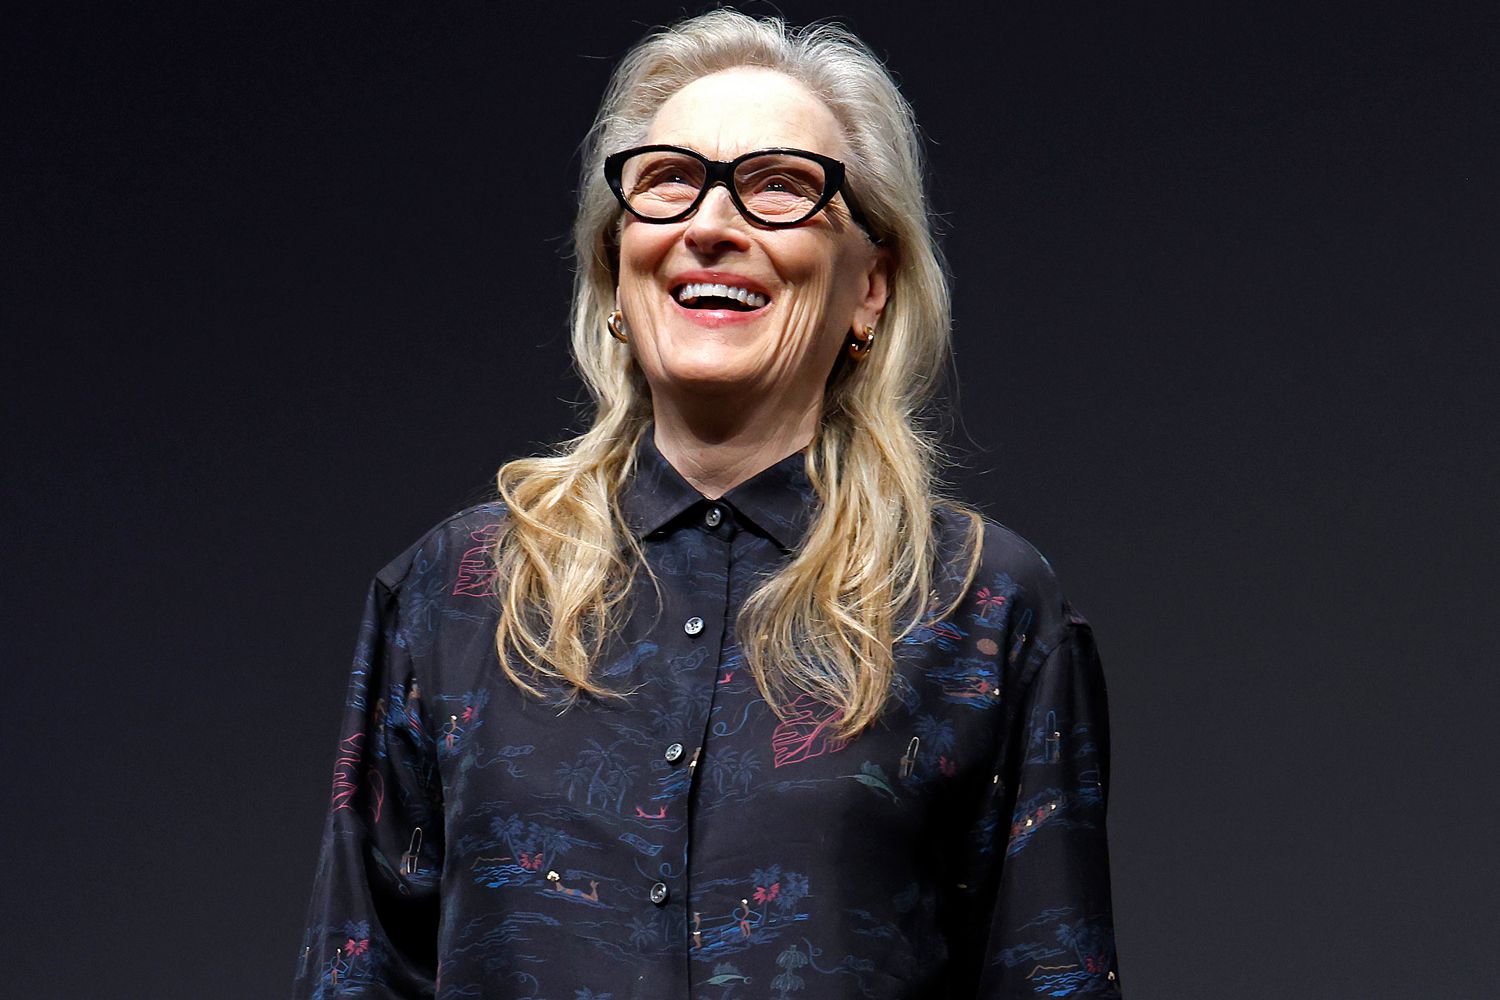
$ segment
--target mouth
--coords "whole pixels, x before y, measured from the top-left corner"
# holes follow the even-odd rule
[[[677,286],[671,291],[674,300],[686,310],[703,311],[752,312],[767,306],[770,301],[768,296],[734,284],[694,282],[687,282]]]

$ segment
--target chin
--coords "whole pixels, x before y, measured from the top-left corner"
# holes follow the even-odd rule
[[[683,350],[683,345],[662,360],[664,380],[669,384],[685,388],[700,387],[704,390],[728,391],[755,383],[761,373],[744,348],[730,345],[718,340],[701,340]]]
[[[732,395],[753,387],[758,381],[753,374],[735,366],[707,364],[673,365],[665,374],[665,382],[677,390],[705,396]]]

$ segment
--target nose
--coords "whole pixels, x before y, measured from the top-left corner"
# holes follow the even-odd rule
[[[722,185],[716,185],[707,192],[695,213],[689,219],[683,238],[689,249],[703,256],[715,256],[729,250],[748,248],[749,242],[746,222],[734,204],[728,190]]]

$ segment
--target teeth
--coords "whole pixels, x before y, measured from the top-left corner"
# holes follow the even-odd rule
[[[714,297],[733,298],[752,308],[759,308],[767,304],[769,300],[766,296],[739,287],[716,283],[688,283],[677,290],[677,300],[685,305],[702,297]]]

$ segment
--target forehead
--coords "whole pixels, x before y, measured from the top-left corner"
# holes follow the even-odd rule
[[[715,159],[726,160],[755,149],[783,146],[804,149],[837,157],[845,156],[844,133],[829,106],[799,82],[775,70],[742,66],[699,78],[680,90],[660,107],[645,138],[647,142],[686,146]]]

